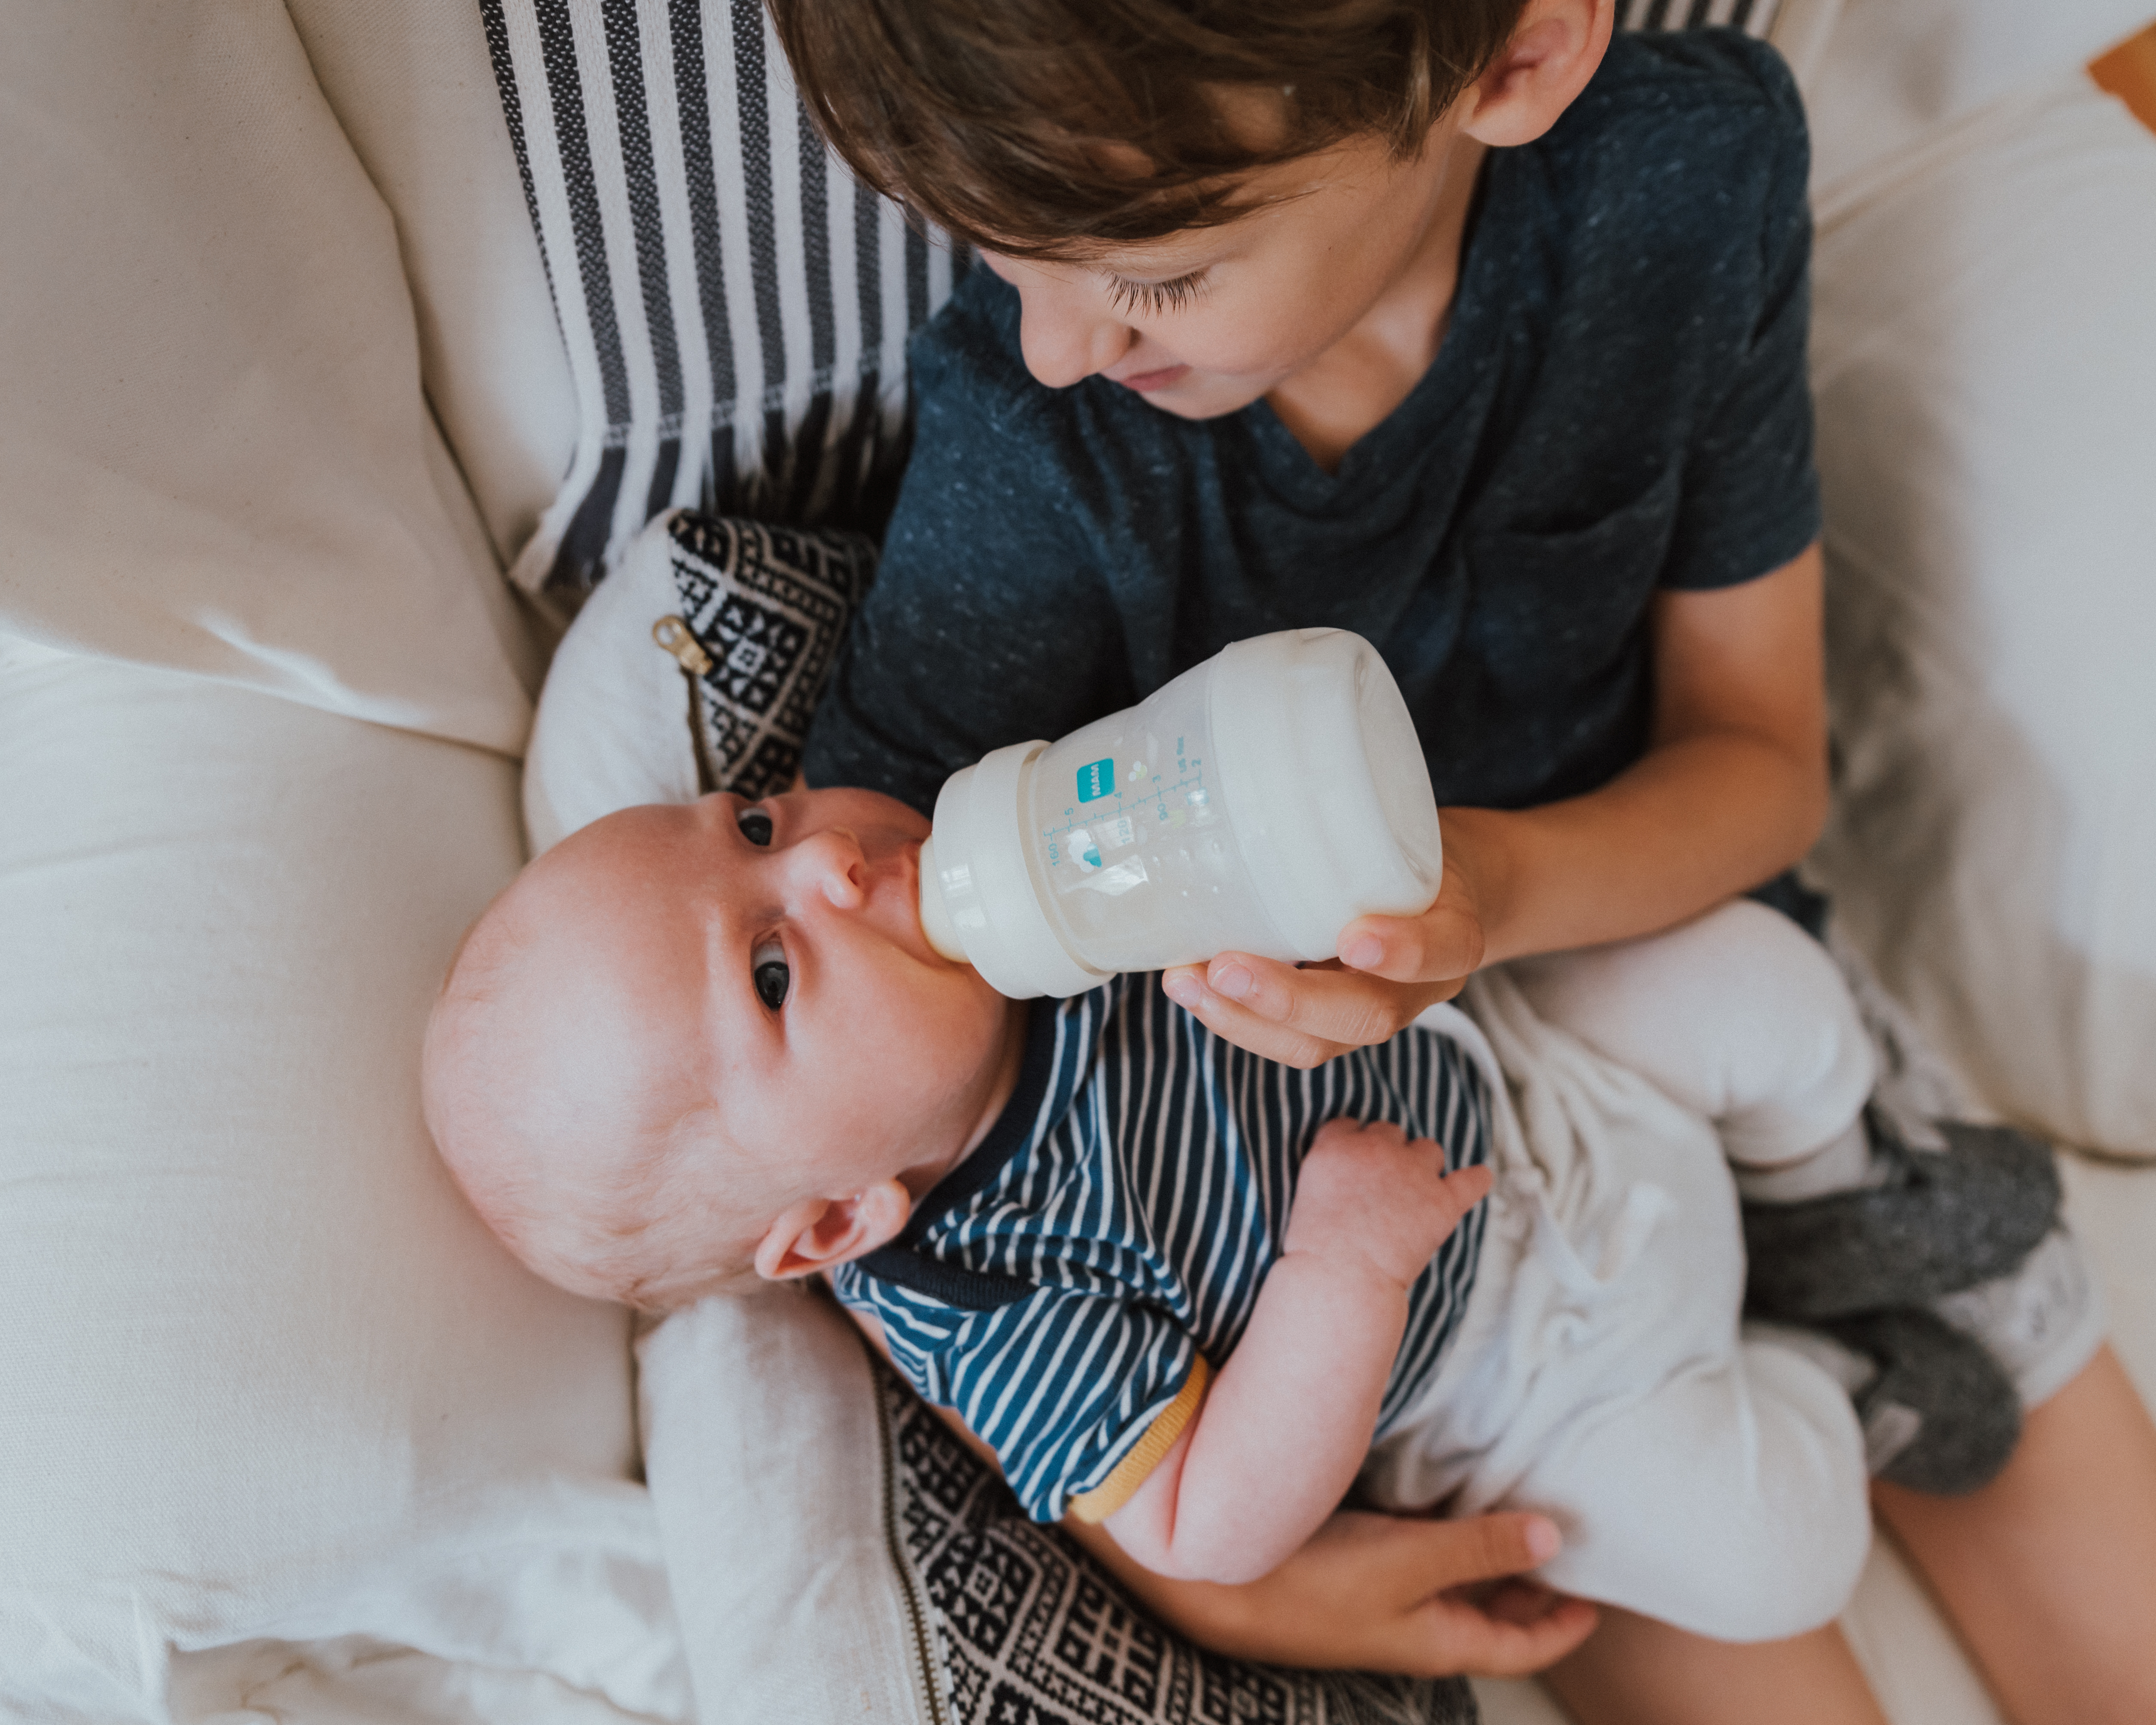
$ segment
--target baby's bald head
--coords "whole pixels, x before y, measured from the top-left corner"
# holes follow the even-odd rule
[[[696,865],[668,809],[628,810],[572,835],[521,873],[465,935],[429,1021],[424,1065],[426,1117],[444,1160],[483,1219],[526,1264],[553,1282],[579,1293],[661,1310],[746,1277],[757,1235],[787,1198],[771,1166],[729,1139],[721,1111],[720,1054],[697,1037],[698,1014],[683,1009],[702,957],[674,914],[683,874]]]
[[[793,792],[751,805],[731,795],[617,812],[574,834],[530,865],[472,927],[429,1022],[424,1076],[427,1117],[444,1159],[483,1218],[526,1264],[562,1286],[653,1309],[665,1309],[749,1277],[807,1275],[870,1250],[901,1226],[910,1204],[978,1139],[1014,1081],[1024,1011],[928,945],[919,922],[917,854],[927,823],[894,799],[857,788]]]

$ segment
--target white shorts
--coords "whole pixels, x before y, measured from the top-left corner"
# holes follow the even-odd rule
[[[1830,1620],[1847,1602],[1869,1548],[1871,1527],[1862,1439],[1847,1394],[1820,1365],[1774,1342],[1739,1336],[1745,1266],[1735,1189],[1714,1129],[1647,1082],[1538,1019],[1502,969],[1476,977],[1465,998],[1477,1023],[1442,1007],[1424,1019],[1478,1055],[1492,1080],[1494,1187],[1481,1258],[1459,1332],[1427,1391],[1374,1446],[1358,1486],[1377,1506],[1467,1515],[1496,1508],[1541,1511],[1563,1530],[1565,1548],[1539,1573],[1558,1589],[1630,1609],[1703,1635],[1735,1642],[1788,1637]]]

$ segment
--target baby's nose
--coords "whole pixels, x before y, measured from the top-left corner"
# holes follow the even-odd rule
[[[853,834],[832,829],[805,836],[792,847],[790,860],[812,891],[819,891],[834,906],[845,911],[858,908],[866,899],[867,869],[865,855]]]

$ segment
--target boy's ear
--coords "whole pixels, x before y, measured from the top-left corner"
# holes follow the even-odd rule
[[[1543,135],[1584,89],[1601,62],[1614,29],[1615,0],[1528,0],[1517,27],[1503,49],[1466,92],[1460,130],[1489,146],[1508,147],[1529,143]]]
[[[776,1281],[797,1278],[834,1268],[886,1245],[902,1230],[912,1205],[906,1187],[895,1178],[880,1182],[849,1198],[837,1199],[807,1199],[790,1206],[774,1220],[759,1242],[754,1257],[755,1271],[764,1279]]]

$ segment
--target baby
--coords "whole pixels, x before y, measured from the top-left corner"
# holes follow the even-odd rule
[[[1226,1045],[1137,976],[1065,1002],[1011,1002],[927,945],[916,915],[921,816],[874,792],[828,790],[626,810],[583,829],[531,865],[466,937],[429,1029],[427,1117],[449,1164],[489,1225],[534,1270],[572,1291],[662,1310],[746,1281],[822,1276],[903,1373],[988,1444],[1029,1513],[1100,1521],[1135,1559],[1164,1574],[1235,1582],[1269,1573],[1354,1489],[1387,1507],[1535,1507],[1567,1530],[1549,1583],[1728,1640],[1795,1635],[1840,1609],[1869,1543],[1862,1445],[1845,1389],[1800,1352],[1738,1337],[1744,1261],[1729,1177],[1696,1113],[1712,1115],[1740,1173],[1794,1197],[1861,1178],[1871,1054],[1837,975],[1821,952],[1774,913],[1739,903],[1655,939],[1519,966],[1499,986],[1653,1077],[1616,1099],[1649,1126],[1649,1165],[1611,1168],[1584,1152],[1558,1168],[1527,1153],[1480,1031],[1450,1008],[1379,1045],[1299,1073]]]

